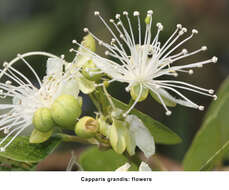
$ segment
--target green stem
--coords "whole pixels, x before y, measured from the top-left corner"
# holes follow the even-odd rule
[[[108,100],[113,109],[114,110],[115,110],[115,106],[110,96],[110,95],[107,90],[105,86],[106,85],[103,85],[103,89]]]
[[[61,139],[65,142],[76,142],[86,144],[93,144],[98,145],[99,143],[96,139],[92,138],[85,139],[77,136],[74,136],[61,133],[58,133],[57,136],[61,137]]]

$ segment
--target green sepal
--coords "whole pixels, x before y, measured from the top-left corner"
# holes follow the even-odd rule
[[[42,132],[36,129],[35,128],[32,132],[31,136],[30,134],[29,142],[32,143],[37,144],[42,143],[48,140],[52,135],[54,130],[52,128],[50,131],[46,132]]]

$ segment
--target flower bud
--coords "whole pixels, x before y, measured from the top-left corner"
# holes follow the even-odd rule
[[[138,97],[141,89],[140,85],[136,85],[132,87],[131,86],[130,94],[133,100],[136,100]],[[146,99],[148,95],[149,91],[147,88],[143,87],[142,86],[142,91],[139,99],[138,102],[140,102]]]
[[[127,146],[126,141],[126,134],[128,130],[128,123],[124,121],[120,121],[120,120],[115,119],[114,118],[113,123],[110,128],[110,132],[109,137],[110,143],[115,152],[119,153],[117,154],[122,154],[125,150]]]
[[[83,65],[82,68],[82,73],[88,80],[95,81],[99,80],[103,75],[103,73],[101,73],[101,70],[97,68],[95,64],[94,64],[92,60],[88,60],[88,62]]]
[[[61,95],[55,100],[51,107],[51,112],[53,120],[61,127],[66,129],[73,130],[76,122],[78,118],[81,114],[81,104],[78,98],[73,97],[75,96],[67,95]]]
[[[55,124],[52,118],[51,114],[50,109],[46,108],[40,108],[34,113],[33,118],[33,124],[36,129],[41,132],[47,132],[51,130],[54,126]]]
[[[111,126],[107,123],[104,117],[100,117],[98,120],[99,126],[99,132],[106,137],[110,136],[109,135],[109,130]]]
[[[98,131],[99,127],[99,125],[97,121],[93,118],[88,116],[84,116],[86,117],[83,117],[79,120],[75,126],[75,131],[76,135],[80,137],[87,138],[94,137]]]
[[[45,142],[46,141],[51,137],[53,133],[53,129],[49,130],[51,131],[45,132],[41,132],[35,128],[32,132],[31,136],[30,134],[29,142],[32,143],[36,144]]]

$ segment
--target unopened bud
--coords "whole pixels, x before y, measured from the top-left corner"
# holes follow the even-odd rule
[[[32,132],[31,136],[30,134],[29,142],[32,143],[37,144],[42,143],[46,141],[51,137],[53,133],[53,129],[52,129],[47,132],[42,132],[38,130],[35,128]]]
[[[50,109],[46,108],[40,108],[34,113],[33,118],[33,124],[36,129],[41,132],[47,132],[51,130],[54,126],[55,124],[52,118],[51,114]]]
[[[109,137],[110,143],[114,151],[118,153],[118,154],[122,154],[125,150],[127,146],[126,141],[126,133],[128,130],[128,123],[126,121],[122,121],[114,119],[113,122],[113,123],[110,128],[110,132]]]
[[[76,122],[78,118],[81,114],[81,104],[79,99],[71,95],[61,95],[61,96],[57,98],[54,102],[51,107],[51,112],[53,120],[61,127],[67,129],[74,130],[74,127]]]
[[[84,116],[86,117],[81,118],[77,123],[75,126],[75,132],[77,136],[85,138],[90,138],[95,136],[99,129],[99,125],[97,121],[93,118],[88,116]]]
[[[106,137],[110,136],[109,135],[109,132],[110,126],[106,121],[104,117],[100,117],[98,120],[99,126],[99,132]]]

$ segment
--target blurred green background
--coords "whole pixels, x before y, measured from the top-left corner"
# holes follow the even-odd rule
[[[136,0],[51,0],[0,0],[0,62],[8,61],[15,57],[17,53],[21,53],[38,50],[50,52],[58,55],[65,54],[66,60],[71,61],[74,55],[68,51],[72,46],[71,41],[74,39],[81,40],[84,34],[83,28],[87,27],[95,34],[100,37],[105,41],[110,39],[110,35],[98,18],[93,15],[95,10],[99,10],[105,19],[113,18],[116,13],[121,13],[125,10],[131,12],[138,10],[143,15],[150,9],[154,10],[153,21],[155,24],[160,21],[164,25],[164,29],[160,36],[162,41],[166,40],[174,30],[175,25],[179,23],[191,30],[193,28],[198,29],[199,34],[181,48],[186,48],[191,51],[197,49],[203,45],[208,46],[208,51],[193,57],[188,58],[181,62],[183,64],[200,60],[204,60],[216,55],[219,59],[218,64],[210,64],[200,69],[195,70],[194,75],[180,75],[179,79],[207,88],[218,89],[219,85],[229,73],[229,45],[228,41],[229,27],[229,0],[146,0],[142,1]],[[157,145],[157,152],[174,160],[181,161],[202,121],[205,113],[200,111],[180,106],[172,109],[173,113],[170,117],[165,116],[164,111],[162,106],[154,102],[151,97],[136,107],[163,123],[169,127],[183,138],[183,142],[178,145],[165,146]],[[129,96],[120,85],[121,84],[113,84],[111,93],[116,97],[124,101],[128,100]],[[207,107],[213,99],[204,96],[186,93],[191,98],[198,103]],[[45,70],[45,64],[35,59],[34,67],[40,74],[44,74]],[[84,97],[85,101],[84,108],[85,112],[92,113],[93,108],[87,97]],[[60,151],[67,151],[71,149],[73,145],[62,145]],[[135,33],[137,31],[136,19],[133,19]],[[104,56],[104,51],[98,47],[98,53]]]

